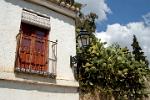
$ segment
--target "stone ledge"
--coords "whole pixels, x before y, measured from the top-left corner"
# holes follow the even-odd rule
[[[0,80],[11,81],[17,82],[21,82],[31,84],[43,85],[52,86],[66,87],[70,88],[69,87],[76,88],[80,87],[79,86],[78,82],[69,80],[62,80],[56,79],[56,80],[48,78],[40,77],[32,75],[33,76],[24,74],[18,74],[16,75],[15,73],[1,72],[0,73]]]

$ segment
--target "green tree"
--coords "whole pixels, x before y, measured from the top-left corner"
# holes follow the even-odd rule
[[[148,63],[149,65],[148,61],[144,55],[144,53],[141,48],[137,39],[135,35],[133,35],[133,43],[131,45],[133,49],[132,54],[133,52],[135,60],[140,61],[141,60],[146,63],[146,64],[148,68]]]
[[[99,17],[94,13],[91,13],[87,15],[82,14],[84,13],[79,12],[78,17],[76,19],[76,26],[77,34],[81,28],[83,28],[87,30],[89,32],[87,33],[93,34],[91,33],[95,32],[96,28],[95,20]]]
[[[115,100],[122,100],[126,98],[131,98],[132,100],[136,100],[137,98],[141,98],[146,95],[145,90],[145,81],[147,69],[144,67],[146,63],[136,61],[132,55],[127,48],[120,48],[120,46],[119,45],[111,46],[107,48],[105,48],[103,43],[102,43],[98,40],[97,40],[93,42],[91,47],[89,47],[89,49],[84,51],[84,52],[80,58],[80,72],[79,77],[80,89],[84,92],[90,91],[89,92],[97,90],[101,92],[98,93],[102,93],[108,95],[113,95],[115,98]]]
[[[114,99],[117,100],[123,100],[128,99],[135,100],[142,97],[146,95],[145,90],[145,81],[147,77],[146,75],[147,73],[147,69],[144,61],[137,61],[132,54],[127,48],[122,48],[121,49],[119,45],[113,45],[109,47],[106,48],[104,47],[105,43],[103,43],[98,39],[91,33],[94,33],[96,29],[95,21],[98,17],[95,13],[91,13],[88,15],[83,15],[80,11],[79,16],[76,20],[76,31],[78,35],[81,27],[87,30],[91,35],[93,39],[92,43],[88,47],[84,48],[80,48],[77,42],[77,54],[78,62],[77,66],[78,68],[77,79],[79,82],[80,88],[80,92],[81,94],[89,92],[90,93],[94,93],[94,91],[101,94],[107,95],[111,95],[116,98]]]

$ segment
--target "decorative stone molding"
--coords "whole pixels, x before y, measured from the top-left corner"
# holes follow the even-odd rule
[[[22,22],[28,23],[33,25],[48,29],[50,29],[50,17],[37,13],[26,9],[23,9],[22,16]]]

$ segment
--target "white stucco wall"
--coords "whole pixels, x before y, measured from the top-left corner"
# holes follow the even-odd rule
[[[12,96],[14,98],[13,95],[19,95],[23,100],[27,100],[29,96],[30,97],[31,93],[33,93],[32,97],[37,99],[35,100],[41,100],[36,94],[39,94],[45,98],[43,100],[48,100],[49,96],[54,98],[58,94],[61,96],[56,99],[50,99],[53,100],[59,100],[64,97],[65,99],[63,100],[71,100],[67,98],[74,96],[75,99],[70,99],[73,100],[78,100],[75,98],[78,98],[78,93],[73,93],[69,90],[71,92],[64,93],[65,89],[69,89],[69,86],[74,87],[72,91],[77,91],[78,84],[75,80],[73,74],[73,72],[70,66],[70,55],[74,55],[76,54],[75,33],[75,23],[74,19],[71,18],[44,7],[24,1],[25,0],[0,0],[0,52],[0,80],[3,79],[5,80],[5,78],[11,80],[11,77],[15,82],[15,80],[19,80],[23,81],[22,77],[16,77],[19,75],[14,74],[15,55],[16,49],[16,35],[18,34],[21,22],[21,18],[22,8],[32,9],[33,11],[37,12],[50,16],[51,25],[51,29],[49,37],[50,38],[48,39],[53,41],[58,40],[57,49],[57,75],[56,79],[54,83],[52,82],[55,87],[55,88],[51,87],[48,87],[49,90],[57,88],[55,92],[50,93],[42,91],[33,90],[31,89],[30,91],[27,89],[24,90],[24,88],[20,89],[22,87],[26,87],[25,85],[27,85],[31,88],[26,80],[26,84],[22,84],[19,82],[15,84],[21,84],[20,88],[15,88],[18,86],[17,85],[12,88],[11,89],[11,85],[16,85],[13,83],[9,84],[9,81],[0,81],[0,97],[4,98],[6,97],[1,95],[4,94],[10,93]],[[40,80],[31,80],[35,78],[33,76],[33,78],[29,80],[32,81],[36,83],[40,82]],[[36,86],[39,88],[47,88],[43,85],[41,86]],[[64,89],[63,92],[59,91],[60,87]],[[46,82],[43,84],[47,84],[51,82],[51,81],[47,82],[43,81]],[[68,88],[63,87],[68,84]],[[43,80],[48,80],[46,79],[45,79],[43,76]],[[4,100],[10,100],[8,99],[1,99]],[[39,79],[39,77],[35,76],[35,77]],[[28,76],[26,77],[32,77],[30,76],[26,75]],[[59,84],[58,88],[57,84]],[[17,100],[17,99],[13,99],[13,100]],[[2,87],[4,86],[5,88]]]
[[[6,81],[0,81],[0,99],[3,100],[21,100],[19,99],[24,100],[79,100],[79,96],[76,90],[76,88],[59,87],[53,86],[45,86],[41,85],[29,84],[20,83],[9,81],[10,82]]]
[[[30,3],[25,2],[21,0],[11,0],[13,1],[7,0],[1,0],[0,3],[0,13],[0,33],[1,37],[0,42],[0,67],[1,69],[5,69],[7,71],[13,71],[15,59],[16,45],[16,35],[18,34],[21,21],[21,18],[22,8],[32,9],[34,11],[39,12],[48,16],[50,16],[51,24],[51,29],[49,37],[50,40],[54,41],[58,40],[57,51],[57,78],[72,80],[74,80],[71,68],[70,67],[70,55],[75,55],[76,52],[75,47],[75,22],[73,19],[45,8],[40,6],[35,5]]]

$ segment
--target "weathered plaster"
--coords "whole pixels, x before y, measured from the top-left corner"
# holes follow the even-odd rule
[[[79,96],[76,88],[70,87],[65,87],[51,86],[53,85],[49,86],[37,84],[24,83],[20,83],[12,81],[10,81],[0,80],[0,96],[1,100],[21,100],[19,99],[24,100],[62,100],[60,99],[67,100],[79,100]]]
[[[13,100],[17,100],[21,98],[22,100],[26,100],[30,98],[30,97],[37,100],[42,100],[38,98],[40,97],[44,100],[48,100],[48,98],[52,97],[52,99],[50,100],[59,100],[63,98],[65,100],[74,100],[78,100],[78,93],[64,92],[58,91],[62,88],[67,89],[65,88],[66,86],[69,90],[69,86],[72,91],[71,87],[72,88],[76,91],[77,91],[78,84],[75,80],[74,77],[73,72],[70,66],[70,55],[75,55],[76,53],[75,26],[75,22],[73,18],[59,13],[54,11],[55,10],[50,10],[50,8],[46,8],[42,6],[21,0],[1,0],[0,3],[0,38],[1,36],[0,43],[0,95],[1,93],[0,98],[3,100],[10,100],[10,98]],[[56,68],[57,75],[56,80],[54,80],[48,79],[44,77],[35,76],[23,74],[22,75],[14,73],[15,60],[16,46],[16,36],[19,32],[21,21],[22,8],[26,8],[45,15],[50,17],[51,31],[50,30],[49,40],[54,41],[58,40],[57,49],[57,70]],[[46,88],[45,87],[50,90],[55,88],[51,88],[51,86],[57,87],[57,91],[49,93],[44,91],[37,91],[44,88]],[[36,85],[40,85],[40,88],[37,89],[36,88],[29,90],[22,87],[28,87],[27,84],[32,84],[32,86]],[[17,87],[18,83],[20,87],[18,89]],[[7,93],[11,95],[8,97]],[[48,55],[51,56],[51,53]],[[51,67],[51,65],[48,66]]]

